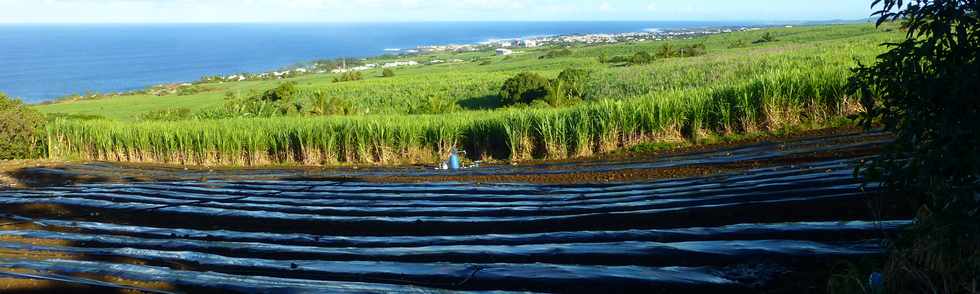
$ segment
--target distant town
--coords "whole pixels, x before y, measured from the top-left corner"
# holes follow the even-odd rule
[[[384,49],[388,54],[409,58],[420,55],[449,52],[468,52],[493,51],[497,55],[505,56],[513,54],[515,50],[548,46],[569,46],[611,44],[629,42],[639,42],[678,39],[688,39],[706,35],[758,30],[763,27],[723,27],[692,29],[661,30],[653,29],[642,32],[633,32],[606,34],[580,34],[547,36],[527,38],[498,40],[476,44],[458,44],[418,46],[412,49]],[[351,65],[331,63],[329,64],[315,63],[302,67],[254,75],[237,74],[224,77],[219,79],[225,81],[240,81],[254,79],[282,79],[309,73],[343,73],[355,71],[365,71],[380,68],[392,68],[421,65],[422,63],[412,60],[386,62]],[[466,62],[460,59],[429,60],[425,64],[457,63]]]
[[[760,30],[762,27],[719,27],[719,28],[663,30],[654,29],[643,32],[633,32],[609,34],[581,34],[552,36],[518,39],[499,40],[480,44],[421,46],[414,49],[404,50],[404,55],[423,54],[437,52],[464,52],[485,50],[489,48],[502,49],[533,48],[543,46],[568,46],[577,45],[610,44],[628,42],[637,42],[692,38],[700,36],[741,31]]]

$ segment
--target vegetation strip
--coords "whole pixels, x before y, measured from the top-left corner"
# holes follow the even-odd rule
[[[501,60],[490,69],[477,65],[439,65],[398,72],[398,76],[322,84],[329,76],[314,76],[292,79],[285,83],[229,83],[225,108],[204,110],[193,118],[150,120],[136,123],[98,119],[58,118],[47,125],[45,147],[50,158],[207,166],[325,165],[437,163],[454,147],[465,150],[470,159],[521,161],[531,159],[569,159],[603,153],[647,142],[698,142],[716,135],[742,134],[802,125],[830,125],[859,110],[857,99],[846,92],[847,69],[855,65],[855,60],[869,60],[880,51],[876,44],[897,38],[899,34],[865,25],[847,25],[778,29],[767,32],[771,40],[734,49],[732,42],[758,40],[756,33],[746,32],[671,43],[656,42],[576,48],[539,60],[535,54]],[[38,107],[47,112],[74,109],[82,111],[89,105],[111,105],[119,101],[147,99],[138,95]],[[514,100],[525,106],[488,110],[471,109],[460,111],[460,105],[505,105],[508,89],[523,99]],[[602,56],[621,54],[651,57],[625,64],[595,62]],[[210,105],[221,104],[220,95],[204,93],[198,95]],[[256,91],[255,95],[241,93],[242,86]],[[505,80],[523,77],[538,83]],[[176,101],[183,97],[164,97]]]

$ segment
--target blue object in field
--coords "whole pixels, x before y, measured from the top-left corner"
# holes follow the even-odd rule
[[[456,170],[460,169],[460,160],[457,153],[455,149],[452,149],[450,156],[448,165],[450,170]]]
[[[869,285],[872,290],[873,293],[879,293],[884,287],[884,279],[883,275],[879,272],[874,272],[870,275],[869,280]]]

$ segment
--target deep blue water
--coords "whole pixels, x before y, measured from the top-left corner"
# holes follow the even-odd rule
[[[480,43],[486,40],[560,34],[633,32],[654,28],[666,29],[734,25],[734,23],[703,22],[472,22],[466,23],[277,24],[81,25],[0,25],[0,91],[30,102],[38,102],[74,93],[128,91],[158,84],[196,80],[205,75],[230,74],[244,72],[263,72],[321,58],[373,56],[383,54],[385,48],[413,48],[419,45]]]

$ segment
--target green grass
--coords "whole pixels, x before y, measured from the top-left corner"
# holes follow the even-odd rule
[[[728,49],[736,39],[750,43],[764,33],[757,31],[712,36],[691,40],[670,41],[676,47],[704,42],[709,53],[701,57],[661,59],[644,66],[611,66],[598,63],[599,54],[626,55],[641,51],[655,52],[665,41],[574,48],[570,57],[539,59],[549,48],[530,50],[509,58],[482,56],[493,61],[488,65],[471,62],[397,69],[396,77],[380,78],[380,72],[365,72],[365,80],[332,84],[333,75],[311,75],[294,79],[303,90],[316,90],[355,102],[362,114],[350,116],[271,118],[132,123],[141,113],[177,108],[199,110],[221,106],[225,92],[261,91],[277,86],[277,81],[216,84],[216,91],[185,96],[152,96],[140,95],[37,106],[44,113],[103,115],[111,120],[94,121],[56,120],[49,125],[50,156],[57,158],[212,165],[383,163],[434,162],[455,145],[465,148],[471,157],[516,160],[535,158],[564,158],[606,152],[646,142],[697,141],[699,137],[778,129],[794,125],[830,122],[852,110],[856,102],[844,92],[844,84],[856,60],[869,62],[884,49],[877,44],[901,38],[901,33],[876,31],[872,25],[841,25],[769,30],[779,41]],[[479,110],[494,105],[494,97],[505,79],[527,70],[552,78],[565,68],[584,68],[593,71],[585,103],[568,108]],[[449,99],[462,106],[463,111],[439,115],[408,115],[416,106],[434,97]],[[446,53],[422,59],[468,59],[490,53],[468,53],[457,56]]]

